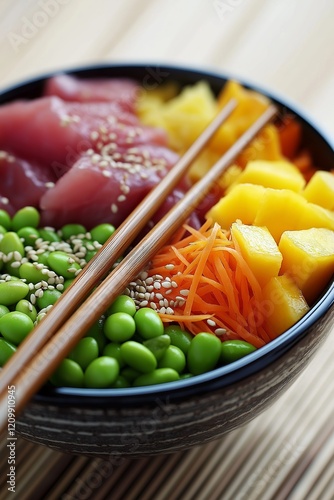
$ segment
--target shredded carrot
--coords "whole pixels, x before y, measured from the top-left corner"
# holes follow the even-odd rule
[[[178,240],[175,234],[172,245],[168,245],[161,249],[153,259],[147,273],[151,276],[158,275],[170,281],[174,286],[162,291],[162,295],[170,305],[169,311],[159,313],[165,323],[175,322],[195,335],[202,331],[211,332],[223,340],[228,339],[240,339],[248,341],[257,347],[261,347],[270,340],[264,324],[258,320],[262,295],[261,288],[251,269],[231,240],[229,233],[221,229],[221,227],[208,219],[200,229],[195,229],[187,225],[183,225],[183,231],[178,232]]]

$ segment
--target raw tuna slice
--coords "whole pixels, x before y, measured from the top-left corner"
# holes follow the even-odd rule
[[[129,146],[146,143],[166,144],[167,140],[165,132],[154,128],[141,126],[137,117],[121,109],[117,103],[74,103],[66,102],[57,97],[45,97],[31,101],[18,101],[0,107],[0,149],[11,151],[20,157],[36,161],[51,169],[59,176],[64,174],[78,158],[81,154],[90,148],[94,149],[112,141]]]
[[[168,149],[160,146],[152,145],[146,145],[124,149],[120,148],[116,150],[101,154],[94,153],[83,155],[63,177],[59,179],[55,186],[47,191],[43,196],[40,203],[43,223],[49,225],[58,227],[66,223],[76,222],[85,225],[88,229],[102,222],[109,222],[118,226],[125,218],[138,204],[151,188],[155,186],[177,160],[177,155]]]
[[[41,197],[47,189],[53,186],[56,179],[52,174],[48,176],[46,171],[40,165],[16,158],[4,151],[0,151],[0,208],[7,210],[12,215],[19,209],[25,206],[32,206],[39,207],[39,202]]]
[[[139,95],[140,89],[137,83],[129,79],[111,79],[113,78],[93,80],[95,79],[88,79],[82,80],[65,74],[61,74],[51,78],[47,81],[44,92],[44,95],[50,96],[55,95],[67,101],[90,102],[117,102],[123,109],[134,113],[136,101]]]

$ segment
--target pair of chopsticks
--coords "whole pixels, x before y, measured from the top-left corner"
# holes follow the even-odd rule
[[[33,396],[50,377],[64,357],[66,357],[86,331],[95,323],[115,299],[140,272],[158,250],[169,241],[174,232],[182,225],[205,196],[227,167],[231,164],[244,148],[273,117],[277,109],[271,105],[260,117],[232,146],[217,162],[202,179],[197,182],[185,195],[118,265],[112,272],[108,274],[113,264],[130,245],[162,203],[177,185],[193,161],[219,127],[228,117],[237,106],[234,100],[229,102],[164,178],[144,199],[116,231],[87,265],[42,321],[25,340],[0,373],[0,432],[6,427],[7,417],[7,396],[8,386],[15,386],[15,408],[17,415]],[[91,295],[92,289],[107,275]]]

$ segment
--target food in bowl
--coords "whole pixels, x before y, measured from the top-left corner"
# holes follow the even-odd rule
[[[16,420],[16,432],[27,439],[64,452],[105,458],[114,466],[120,463],[120,457],[142,458],[151,455],[176,452],[214,440],[253,419],[276,401],[301,374],[330,333],[333,324],[334,284],[331,279],[329,285],[306,314],[286,332],[246,356],[205,373],[173,382],[136,387],[102,389],[44,386]],[[313,173],[310,164],[327,171],[334,160],[332,142],[303,112],[285,98],[276,96],[271,92],[243,82],[246,88],[254,90],[272,100],[278,108],[280,116],[279,134],[285,157],[298,164],[307,177]],[[169,81],[178,82],[180,88],[193,86],[204,79],[217,97],[228,80],[224,75],[197,69],[160,66],[156,69],[146,64],[110,64],[66,71],[68,75],[82,79],[128,78],[145,86],[138,98],[144,105],[147,87],[159,89],[161,82],[160,75],[167,75]],[[17,100],[39,98],[43,93],[46,82],[55,75],[46,75],[5,90],[0,94],[0,103],[5,104]],[[258,155],[267,150],[257,141],[238,158],[238,163],[254,159],[254,150]],[[234,165],[220,183],[226,190],[240,170],[238,165]],[[266,139],[262,144],[271,145],[266,152],[273,159],[279,160],[272,142]],[[213,154],[210,149],[196,165],[206,165]],[[277,137],[276,130],[267,130],[262,137]],[[79,151],[67,150],[68,161]],[[218,201],[214,191],[209,205],[213,205]],[[159,81],[154,80],[152,74],[159,74]],[[165,94],[163,101],[176,94]],[[292,149],[299,142],[299,152]],[[299,136],[297,143],[290,138]],[[290,141],[285,141],[287,131]]]
[[[300,125],[290,117],[284,126],[269,125],[224,174],[217,187],[168,246],[162,249],[137,279],[132,282],[96,325],[61,364],[50,382],[59,387],[126,388],[173,382],[207,372],[236,360],[266,345],[301,319],[324,290],[334,270],[334,232],[333,173],[315,169],[309,151],[299,151]],[[137,84],[130,80],[80,80],[63,74],[47,80],[43,97],[31,101],[11,103],[0,108],[2,163],[5,181],[2,187],[2,237],[0,243],[3,270],[1,287],[3,297],[0,322],[0,361],[4,364],[24,338],[42,318],[75,276],[143,197],[161,178],[230,97],[238,99],[238,109],[221,128],[157,217],[176,201],[242,133],[268,105],[268,99],[229,81],[216,99],[205,80],[174,95],[176,84],[142,95]],[[23,179],[30,186],[23,194],[12,189]]]

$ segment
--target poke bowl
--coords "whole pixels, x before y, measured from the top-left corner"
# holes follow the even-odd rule
[[[228,97],[236,97],[240,107],[213,140],[207,151],[193,165],[189,175],[152,220],[151,227],[234,141],[244,126],[272,101],[278,108],[278,118],[237,159],[173,241],[124,293],[136,306],[132,315],[150,308],[164,325],[164,331],[140,335],[139,328],[130,334],[112,333],[101,325],[106,337],[96,356],[88,361],[110,357],[118,368],[109,385],[93,385],[96,378],[88,376],[88,362],[80,372],[77,384],[66,384],[59,373],[35,395],[16,420],[16,432],[24,438],[63,452],[108,458],[120,456],[134,458],[181,451],[216,439],[253,419],[275,402],[301,374],[330,333],[334,315],[333,247],[334,212],[332,172],[334,156],[332,144],[314,122],[287,100],[257,86],[215,72],[166,65],[112,64],[70,69],[42,76],[2,91],[0,95],[0,139],[2,179],[9,175],[5,165],[16,165],[10,186],[0,193],[0,209],[9,213],[22,242],[31,254],[32,244],[19,221],[24,207],[35,207],[40,214],[45,234],[60,234],[62,228],[78,224],[87,238],[100,224],[117,226],[185,150]],[[196,241],[217,236],[219,227],[230,261],[232,252],[241,252],[244,261],[255,265],[245,285],[248,268],[230,264],[231,281],[240,283],[241,304],[254,304],[256,293],[261,294],[263,327],[253,313],[252,322],[233,314],[234,294],[220,300],[221,282],[214,293],[216,315],[205,309],[204,296],[197,300],[203,306],[179,314],[177,308],[188,307],[192,283],[200,279],[195,271],[205,253],[200,246],[194,264],[185,267],[194,269],[188,289],[177,288],[179,275],[172,273],[175,264],[165,259],[163,252],[187,243],[194,249]],[[121,366],[115,350],[105,351],[107,342],[142,345],[156,357],[151,368],[135,365]],[[215,346],[219,343],[219,356],[203,370],[189,355],[190,344],[209,335]],[[172,369],[167,377],[152,382],[151,372],[170,366],[161,362],[171,344],[186,361],[180,369]],[[93,173],[85,185],[63,182],[74,173],[85,176],[91,165],[105,160],[111,156],[115,170],[110,174],[106,163],[97,184]],[[17,269],[33,264],[15,257],[12,253],[3,264],[1,282],[7,281],[8,261],[14,262],[13,280],[27,284]],[[32,287],[19,297],[24,301],[34,295],[29,311],[40,301],[40,321],[50,305],[42,301],[35,281]],[[316,252],[298,272],[294,272],[304,246],[310,246],[310,240],[319,242]],[[238,341],[247,354],[223,357],[220,344]],[[263,239],[259,261],[256,249],[249,244],[249,228],[261,232],[253,237]],[[0,317],[0,340],[11,348],[13,338],[5,332],[9,322]],[[176,330],[187,333],[186,348],[173,339]],[[171,302],[159,289],[173,289],[174,282],[178,298]],[[123,179],[133,174],[137,176],[133,193]],[[65,280],[52,283],[51,288],[62,292]],[[7,314],[24,314],[8,302]],[[146,279],[158,295],[147,297]],[[85,249],[95,253],[105,240],[104,235],[97,245]],[[117,166],[120,159],[127,165],[126,177]],[[281,205],[264,204],[264,200],[283,200]],[[282,173],[278,182],[270,162]],[[158,343],[172,330],[166,346]],[[233,334],[232,319],[236,330],[244,332],[240,338]],[[106,312],[103,323],[119,310]],[[118,185],[107,186],[114,174]],[[2,239],[14,229],[9,226],[2,234]],[[201,358],[201,343],[197,342],[197,357]],[[122,383],[115,383],[123,367]],[[158,274],[164,261],[166,275]],[[80,364],[78,352],[71,359]],[[145,165],[145,173],[133,165]],[[128,357],[124,347],[122,362]],[[71,260],[75,273],[80,271]],[[269,298],[276,293],[276,303]],[[289,300],[296,304],[291,311]]]

